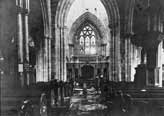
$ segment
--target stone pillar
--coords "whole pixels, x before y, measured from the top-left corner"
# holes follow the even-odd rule
[[[153,25],[153,31],[157,31],[158,29],[158,15],[156,14],[154,14]]]
[[[55,68],[56,72],[55,70],[56,73],[55,78],[61,80],[60,73],[61,71],[60,68],[61,70],[60,66],[61,68],[60,62],[61,58],[60,60],[60,53],[61,55],[60,48],[60,42],[61,44],[60,39],[60,28],[56,26],[55,31],[56,29],[56,37],[55,41],[56,39],[55,44]]]
[[[25,56],[24,61],[25,59],[24,63],[25,69],[24,68],[25,72],[26,84],[29,85],[30,84],[30,80],[31,80],[33,79],[30,79],[29,70],[29,32],[28,21],[29,7],[29,0],[25,0],[25,4],[24,8],[25,6],[24,19],[24,30],[25,28],[24,32],[25,44],[25,54],[24,58]]]
[[[121,81],[121,64],[120,49],[120,36],[118,31],[117,33],[117,28],[120,28],[118,27],[117,27],[116,23],[112,30],[112,39],[111,43],[112,41],[111,48],[111,60],[112,64],[111,62],[112,77],[114,81]]]
[[[56,58],[55,49],[56,51],[55,46],[55,38],[54,36],[51,40],[51,46],[52,44],[51,51],[51,73],[53,74],[51,74],[53,77],[54,80],[56,77]]]
[[[16,0],[17,10],[17,30],[18,44],[18,71],[21,82],[21,86],[24,86],[24,75],[23,71],[24,73],[23,66],[24,59],[23,54],[23,21],[22,17],[23,9],[23,4],[22,0]]]
[[[47,7],[48,21],[48,30],[49,28],[48,32],[49,36],[48,41],[48,80],[51,80],[52,76],[51,72],[52,74],[52,64],[51,66],[52,62],[52,58],[51,55],[52,57],[51,52],[52,44],[51,40],[52,42],[52,22],[51,7],[51,0],[48,0],[47,3]]]
[[[115,41],[113,40],[116,39],[112,36],[116,36],[113,34],[115,32],[111,31],[111,36],[112,34],[111,38],[112,38],[111,41],[111,46],[110,50],[111,54],[111,70],[112,74],[111,72],[112,81],[116,81],[116,72],[117,74],[115,67],[115,59],[114,61],[115,57],[115,50],[114,52],[115,49],[114,48],[115,44],[114,46]]]
[[[49,50],[48,45],[48,39],[50,38],[46,37],[44,39],[44,46],[43,59],[43,64],[44,62],[43,69],[43,76],[44,74],[43,78],[44,76],[44,80],[46,83],[49,79],[48,74],[48,62],[49,64],[48,60],[49,56],[48,51]]]
[[[61,80],[65,81],[66,79],[66,56],[65,52],[66,48],[65,49],[66,44],[65,37],[66,29],[68,28],[64,27],[57,27],[56,30],[57,28],[56,38],[57,36],[56,41],[56,47],[55,45],[56,49],[55,47],[56,51],[56,67],[57,65],[56,70],[56,75],[59,80]]]
[[[36,67],[36,76],[37,78],[36,79],[37,82],[42,81],[44,80],[44,77],[43,76],[44,76],[44,72],[43,72],[44,71],[44,65],[43,62],[45,61],[43,60],[44,58],[43,58],[43,47],[41,42],[40,50],[38,51],[38,55],[37,55],[37,61],[36,61],[36,65],[37,67]],[[41,41],[42,42],[42,41]]]
[[[132,57],[131,56],[132,50],[131,52],[132,46],[130,38],[127,38],[125,41],[125,81],[130,81],[131,79],[131,63]]]
[[[125,61],[124,62],[124,69],[125,73],[124,71],[125,76],[124,74],[125,78],[125,81],[127,81],[128,75],[128,41],[129,40],[125,39],[125,53],[124,57]]]
[[[161,41],[157,49],[157,54],[156,55],[157,59],[156,57],[157,61],[156,59],[157,65],[155,69],[155,85],[161,87],[162,87],[162,59],[163,61],[162,56],[162,41]]]
[[[63,43],[64,41],[63,46],[63,75],[62,73],[63,77],[63,81],[66,81],[67,79],[67,68],[66,64],[67,62],[66,57],[69,53],[68,39],[69,38],[65,38],[67,37],[66,34],[68,32],[68,28],[65,26],[64,25],[63,32]],[[79,75],[78,74],[78,76],[79,76]]]
[[[64,34],[63,30],[64,32],[64,27],[60,27],[60,76],[61,80],[64,80],[64,57],[65,59],[64,54],[65,50],[63,49],[65,48],[64,43],[65,43],[64,40]]]
[[[51,40],[53,39],[49,38],[48,41],[48,80],[51,80],[51,69],[52,71],[51,67],[52,69],[51,62],[52,64],[51,59]]]
[[[47,37],[45,37],[44,40],[44,45],[43,50],[44,48],[43,52],[44,50],[43,55],[43,62],[44,60],[43,64],[44,62],[43,67],[43,73],[44,77],[43,75],[44,79],[42,79],[46,82],[51,80],[51,38]]]

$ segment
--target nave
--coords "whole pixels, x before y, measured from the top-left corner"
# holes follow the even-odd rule
[[[160,100],[154,100],[153,98],[153,94],[156,95],[153,93],[152,95],[147,93],[146,91],[152,92],[153,90],[149,89],[141,90],[141,94],[136,88],[136,92],[134,97],[134,93],[130,92],[130,90],[121,90],[118,86],[114,86],[114,83],[110,83],[112,84],[112,86],[108,86],[110,82],[103,83],[104,87],[99,87],[98,90],[94,87],[95,82],[86,83],[88,82],[86,82],[81,85],[77,83],[74,86],[73,90],[71,92],[71,87],[66,89],[63,85],[63,91],[59,86],[58,92],[58,96],[55,95],[55,90],[52,88],[50,93],[49,93],[47,89],[45,89],[41,92],[40,99],[38,103],[34,103],[34,99],[29,99],[25,101],[30,101],[23,104],[25,109],[25,107],[33,108],[31,109],[33,110],[28,110],[28,108],[24,110],[22,110],[21,116],[26,116],[25,113],[29,114],[29,116],[154,116],[154,115],[158,116],[162,116],[164,112],[164,108],[163,106],[164,100],[157,98]],[[143,94],[142,96],[137,96],[137,94],[140,95]],[[158,89],[158,92],[163,91]],[[45,82],[44,84],[44,89],[45,87]],[[48,94],[49,94],[51,95],[49,97]]]
[[[0,116],[34,116],[91,115],[112,115],[116,116],[120,115],[145,116],[163,115],[164,105],[164,27],[164,0],[1,0],[0,3],[0,89]],[[99,75],[103,75],[103,84],[98,85],[96,79]],[[126,101],[125,99],[128,95],[130,100]],[[75,110],[73,110],[76,105]],[[100,110],[95,110],[97,108]]]

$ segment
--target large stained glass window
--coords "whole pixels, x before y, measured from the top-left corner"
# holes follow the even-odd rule
[[[95,33],[92,28],[88,25],[86,26],[81,30],[79,38],[80,49],[80,53],[83,54],[89,54],[87,55],[92,54],[96,54],[96,38]]]

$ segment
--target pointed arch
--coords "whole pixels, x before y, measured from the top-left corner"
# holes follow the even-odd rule
[[[93,14],[89,12],[87,12],[83,14],[79,17],[78,16],[78,20],[77,18],[76,20],[73,24],[69,33],[69,37],[70,39],[73,38],[78,29],[83,25],[87,23],[88,23],[94,26],[95,29],[96,27],[96,30],[101,38],[104,38],[106,33],[106,30],[104,26],[98,18]]]
[[[106,10],[108,17],[109,22],[111,22],[112,27],[120,27],[120,17],[117,1],[115,0],[100,0],[104,6]],[[67,16],[71,6],[75,0],[60,0],[58,3],[56,12],[55,17],[56,18],[52,20],[55,20],[55,23],[57,27],[64,26],[65,21],[66,23]],[[118,29],[119,31],[119,28]]]
[[[59,0],[59,2],[57,4],[57,9],[55,13],[53,11],[52,17],[54,21],[55,19],[52,29],[55,29],[54,34],[53,33],[55,40],[55,51],[57,55],[55,61],[56,65],[60,68],[56,68],[56,74],[57,77],[61,77],[61,79],[65,80],[66,67],[66,63],[65,58],[67,49],[66,42],[66,26],[65,26],[68,14],[71,6],[75,0]],[[111,43],[110,50],[109,50],[111,55],[110,58],[111,64],[111,68],[112,72],[111,77],[113,77],[115,81],[121,81],[121,67],[120,46],[120,17],[118,5],[116,0],[100,0],[104,6],[106,10],[108,18],[109,26],[111,33],[109,33],[111,36],[111,40],[109,40]],[[55,0],[52,0],[51,3],[56,2]]]

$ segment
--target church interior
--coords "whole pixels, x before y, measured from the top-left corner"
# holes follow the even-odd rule
[[[0,102],[0,112],[1,116],[51,116],[56,115],[65,116],[88,116],[92,115],[97,116],[119,116],[123,115],[136,116],[162,116],[164,113],[164,0],[1,0],[0,3],[0,90],[1,97]],[[82,105],[82,100],[93,105],[98,104],[96,108],[100,110],[99,114],[90,111],[88,107],[85,112],[81,109]],[[75,105],[75,97],[79,99],[78,106],[81,106],[76,113],[72,113],[71,106]]]

